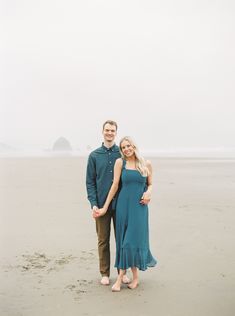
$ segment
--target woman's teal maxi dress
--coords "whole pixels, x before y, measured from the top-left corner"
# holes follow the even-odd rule
[[[147,186],[147,177],[142,176],[138,170],[126,169],[126,162],[124,159],[121,176],[121,188],[117,199],[116,212],[116,255],[115,266],[119,269],[126,269],[132,267],[136,267],[140,270],[144,271],[149,267],[155,266],[157,262],[155,258],[152,255],[149,246],[149,237],[148,214],[148,205],[144,205],[140,204],[140,200]]]

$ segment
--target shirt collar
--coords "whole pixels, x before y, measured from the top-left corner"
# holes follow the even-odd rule
[[[114,150],[116,146],[116,145],[115,143],[112,147],[108,148],[103,144],[105,143],[102,143],[102,146],[103,150],[108,151],[114,151]]]

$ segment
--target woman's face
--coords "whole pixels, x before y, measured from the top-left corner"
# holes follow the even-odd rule
[[[132,145],[131,145],[129,141],[125,140],[121,143],[121,150],[124,155],[124,156],[128,157],[132,157],[130,156],[134,155],[134,149]]]

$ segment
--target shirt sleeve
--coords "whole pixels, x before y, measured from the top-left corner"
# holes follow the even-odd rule
[[[94,156],[93,158],[91,154],[88,159],[86,174],[86,181],[87,197],[91,205],[91,208],[93,208],[93,206],[98,206],[97,199],[97,193],[96,178],[96,174],[95,161]]]

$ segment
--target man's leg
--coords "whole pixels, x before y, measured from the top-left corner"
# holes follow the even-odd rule
[[[110,273],[110,234],[111,218],[112,214],[111,214],[110,210],[108,210],[105,215],[100,217],[96,218],[96,229],[98,240],[98,244],[99,264],[100,272],[103,278],[103,276],[109,277]]]

